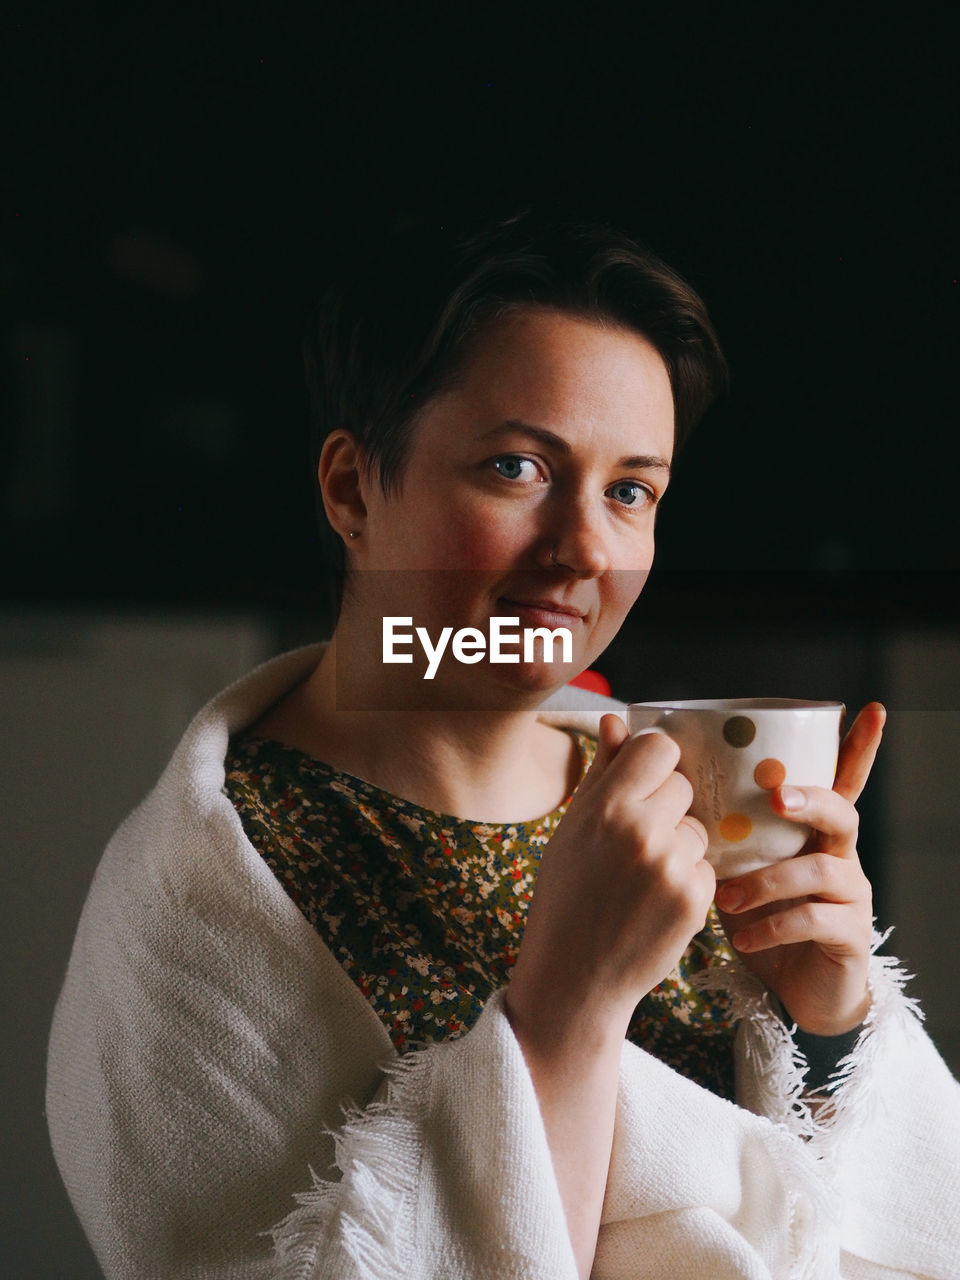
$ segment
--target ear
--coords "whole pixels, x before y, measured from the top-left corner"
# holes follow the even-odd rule
[[[322,499],[329,524],[346,543],[350,535],[362,529],[366,516],[366,506],[363,496],[366,478],[363,454],[353,434],[345,429],[336,429],[328,435],[323,444],[318,464],[318,480]]]

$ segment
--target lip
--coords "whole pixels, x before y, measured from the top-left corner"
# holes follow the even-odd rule
[[[500,597],[497,603],[510,611],[517,610],[537,617],[542,625],[551,622],[554,627],[567,625],[575,621],[582,621],[586,616],[585,612],[571,605],[552,600],[522,600]]]

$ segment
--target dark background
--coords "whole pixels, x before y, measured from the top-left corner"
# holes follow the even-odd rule
[[[956,619],[958,554],[955,448],[957,261],[955,42],[947,6],[814,14],[787,6],[577,7],[371,3],[295,8],[196,7],[177,19],[160,7],[88,10],[38,4],[9,24],[4,59],[7,194],[0,243],[6,443],[0,500],[12,551],[2,566],[9,598],[23,603],[251,608],[294,621],[316,617],[320,574],[305,439],[298,343],[306,312],[333,260],[407,206],[451,197],[567,201],[605,213],[650,242],[698,285],[711,307],[733,369],[732,392],[693,438],[664,508],[653,600],[678,617],[706,598],[713,618],[771,616],[881,627],[896,619]]]

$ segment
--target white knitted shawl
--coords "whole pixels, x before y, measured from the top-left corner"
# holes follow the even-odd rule
[[[222,790],[228,736],[252,721],[314,667],[320,650],[313,646],[271,661],[220,695],[196,716],[157,786],[111,840],[91,887],[56,1013],[50,1045],[47,1106],[55,1154],[69,1193],[108,1278],[177,1280],[368,1280],[563,1280],[576,1274],[536,1096],[497,992],[464,1037],[399,1058],[376,1014],[247,840],[236,812]],[[960,1090],[924,1033],[892,961],[873,959],[874,1008],[857,1048],[844,1064],[831,1113],[812,1114],[801,1093],[802,1062],[760,986],[738,967],[727,976],[743,1020],[738,1042],[738,1105],[722,1101],[629,1043],[624,1046],[614,1149],[594,1273],[598,1280],[814,1280],[960,1277]],[[595,728],[600,712],[617,705],[565,690],[566,708],[545,713],[553,722]]]

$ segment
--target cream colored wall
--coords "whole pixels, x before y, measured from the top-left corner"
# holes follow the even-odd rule
[[[117,824],[151,787],[193,713],[219,689],[269,654],[272,641],[269,630],[253,619],[195,620],[184,618],[0,614],[0,782],[2,786],[3,972],[4,1108],[2,1214],[8,1219],[0,1237],[0,1275],[35,1280],[93,1280],[101,1274],[75,1219],[53,1162],[43,1112],[46,1044],[50,1021],[82,903],[105,842]]]
[[[895,931],[889,946],[917,975],[911,988],[920,997],[927,1016],[927,1028],[956,1073],[960,1073],[960,989],[957,976],[960,965],[960,838],[960,637],[944,633],[920,633],[893,638],[884,649],[884,679],[893,709],[885,739],[887,759],[884,805],[889,827],[889,847],[885,862],[885,880]]]

